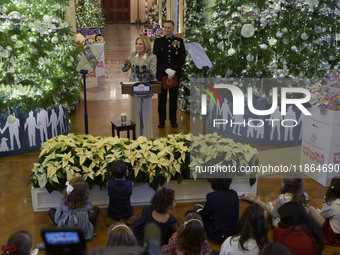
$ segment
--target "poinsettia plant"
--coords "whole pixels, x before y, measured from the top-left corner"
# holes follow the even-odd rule
[[[34,188],[45,188],[50,192],[56,190],[61,192],[65,189],[65,182],[77,176],[82,176],[91,188],[96,185],[104,188],[110,177],[110,167],[111,163],[117,160],[122,160],[127,163],[129,170],[128,178],[136,182],[148,183],[154,190],[173,179],[179,182],[186,178],[190,178],[190,149],[195,147],[195,137],[189,134],[168,135],[167,137],[154,139],[148,139],[142,136],[135,140],[130,140],[126,138],[110,137],[94,137],[90,135],[79,135],[69,134],[54,137],[42,144],[41,151],[39,157],[39,162],[34,164],[29,183],[32,183]],[[236,143],[229,139],[224,142],[223,147],[228,143],[235,144],[245,149],[244,153],[252,153],[251,159],[247,162],[252,164],[256,163],[257,155],[257,150],[249,150],[250,146]],[[232,156],[234,161],[237,157]],[[249,155],[245,157],[249,159]]]

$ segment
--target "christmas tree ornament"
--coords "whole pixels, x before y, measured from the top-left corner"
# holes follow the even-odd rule
[[[259,46],[261,50],[266,50],[268,46],[266,44],[262,43],[263,44],[259,44],[261,45]]]
[[[29,42],[36,42],[37,41],[36,37],[30,36],[28,39]]]
[[[249,38],[253,36],[255,32],[254,26],[251,24],[244,24],[241,29],[241,35],[246,38]]]
[[[10,46],[7,46],[6,49],[10,54],[13,50],[14,49]]]
[[[10,56],[10,52],[9,52],[6,50],[2,52],[2,57],[4,58],[8,58]]]
[[[217,45],[217,48],[223,50],[224,46],[223,42],[219,42]]]
[[[233,74],[233,70],[229,69],[228,69],[225,76],[228,77],[232,75]]]
[[[256,74],[257,77],[260,78],[262,77],[263,73],[262,71],[257,71]]]
[[[60,26],[60,21],[58,17],[54,16],[51,18],[51,24],[55,25],[57,28]]]
[[[253,55],[249,54],[246,56],[246,60],[250,62],[254,60],[254,59]]]
[[[281,31],[279,31],[276,33],[276,37],[281,38],[283,35]]]
[[[19,39],[16,43],[17,48],[19,48],[23,47],[23,42],[20,40]]]
[[[214,43],[214,38],[210,38],[209,41],[211,44]]]
[[[231,56],[235,54],[236,52],[236,50],[232,48],[231,47],[228,51],[228,55]]]
[[[16,121],[16,117],[15,116],[11,114],[11,116],[10,114],[7,118],[7,122],[11,124],[15,123]]]
[[[271,38],[269,41],[269,45],[274,46],[277,42],[278,41],[274,38]]]
[[[41,36],[45,38],[47,38],[49,35],[50,34],[48,30],[46,29],[45,29],[41,31]]]
[[[298,48],[296,46],[292,46],[291,49],[291,51],[297,53],[298,52]]]
[[[8,20],[13,23],[17,23],[16,24],[21,22],[21,14],[17,11],[14,11],[10,12],[8,16]]]
[[[57,44],[59,40],[58,41],[58,37],[54,36],[51,38],[51,42],[55,44]]]
[[[285,26],[284,28],[281,29],[281,31],[283,34],[287,34],[288,30]]]
[[[12,37],[11,35],[11,40],[12,42],[16,42],[18,40],[17,35],[13,35]]]
[[[308,34],[304,32],[303,34],[302,32],[301,39],[303,40],[307,40],[309,36],[308,35]]]
[[[240,13],[236,11],[232,13],[231,18],[235,20],[235,19],[239,19],[240,17]]]

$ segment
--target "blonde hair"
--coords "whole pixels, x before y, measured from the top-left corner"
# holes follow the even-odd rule
[[[138,37],[137,37],[135,41],[135,51],[137,52],[136,44],[137,44],[138,39],[139,39],[143,40],[145,48],[146,48],[145,51],[147,54],[151,54],[151,44],[150,40],[147,36],[143,35]]]
[[[112,225],[109,227],[108,234],[108,241],[106,246],[132,246],[137,245],[137,241],[134,235],[129,227],[125,224],[121,223],[117,223],[117,224]]]

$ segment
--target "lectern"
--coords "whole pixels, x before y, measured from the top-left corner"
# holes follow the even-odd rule
[[[159,81],[152,81],[148,83],[139,81],[135,81],[137,82],[121,82],[121,93],[124,94],[134,95],[138,97],[139,105],[139,110],[138,108],[139,113],[140,127],[140,135],[143,135],[144,126],[143,121],[143,97],[147,96],[151,94],[160,94],[161,92],[161,82]]]

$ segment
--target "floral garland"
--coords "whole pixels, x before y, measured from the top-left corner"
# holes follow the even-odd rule
[[[82,176],[91,187],[98,185],[105,188],[106,183],[110,178],[110,164],[117,160],[123,160],[128,164],[129,172],[128,178],[136,182],[149,183],[150,187],[156,190],[160,186],[172,179],[176,179],[179,182],[186,178],[190,178],[190,150],[195,151],[195,155],[202,149],[202,154],[207,148],[204,144],[210,144],[208,156],[200,157],[206,162],[215,155],[212,151],[220,150],[225,151],[227,145],[230,150],[230,156],[226,157],[226,163],[235,163],[237,160],[243,164],[249,164],[253,165],[258,163],[257,150],[247,145],[237,143],[229,139],[220,137],[216,134],[195,137],[189,134],[168,135],[167,137],[155,139],[148,139],[144,137],[140,137],[136,140],[131,141],[127,138],[109,137],[94,137],[90,135],[80,135],[68,134],[67,136],[63,135],[57,136],[42,144],[41,152],[39,156],[39,162],[34,164],[30,178],[29,184],[33,182],[33,187],[38,188],[45,188],[50,192],[56,190],[61,192],[64,190],[66,182],[76,176]],[[208,141],[218,141],[215,147]],[[191,162],[198,160],[192,157]]]

